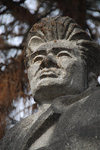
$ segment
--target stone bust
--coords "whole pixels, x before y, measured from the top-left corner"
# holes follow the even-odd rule
[[[52,18],[45,18],[43,19],[32,27],[28,35],[26,45],[26,56],[27,68],[28,76],[32,94],[35,100],[40,106],[37,116],[32,115],[24,119],[11,129],[8,132],[2,140],[1,139],[0,148],[3,150],[96,150],[100,149],[100,89],[97,80],[97,76],[99,75],[100,59],[100,49],[98,45],[92,41],[88,34],[83,30],[81,28],[75,21],[68,17],[56,17]]]

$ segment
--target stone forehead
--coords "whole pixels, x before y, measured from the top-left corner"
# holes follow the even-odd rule
[[[56,40],[58,41],[54,41],[46,42],[42,44],[41,44],[40,48],[44,47],[45,48],[52,49],[50,48],[56,47],[67,48],[72,49],[77,47],[76,43],[72,42],[74,43],[70,42],[69,42],[65,40]]]
[[[28,50],[28,54],[26,55],[32,55],[30,54],[41,50],[46,50],[47,52],[47,53],[51,51],[51,49],[52,51],[54,47],[55,48],[57,52],[57,47],[59,49],[66,50],[70,53],[72,53],[76,56],[79,57],[77,56],[81,56],[80,55],[77,44],[75,43],[77,42],[71,42],[64,40],[49,41],[49,42],[38,43],[38,40],[37,43],[38,44],[34,45],[34,41],[32,41],[34,40],[30,40],[28,46],[30,50]],[[31,38],[33,39],[35,37]]]
[[[53,47],[61,47],[64,48],[65,47],[65,48],[74,49],[74,48],[78,48],[78,45],[76,44],[76,42],[66,41],[66,40],[53,40],[53,41],[49,41],[49,42],[41,42],[41,43],[38,43],[38,41],[37,41],[37,45],[34,45],[34,41],[31,41],[30,39],[29,44],[28,45],[30,48],[32,47],[33,49],[35,50],[35,49],[40,48],[41,49],[41,48],[48,48],[48,49]],[[34,48],[36,48],[34,49]],[[33,37],[34,38],[34,37]]]

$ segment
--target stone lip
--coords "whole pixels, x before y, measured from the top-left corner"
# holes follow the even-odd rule
[[[52,72],[45,72],[40,76],[40,80],[41,79],[49,77],[53,78],[57,78],[57,76]]]
[[[58,68],[48,68],[50,69],[45,69],[41,70],[38,72],[38,76],[40,79],[49,78],[57,78],[58,76],[58,71],[56,69]]]

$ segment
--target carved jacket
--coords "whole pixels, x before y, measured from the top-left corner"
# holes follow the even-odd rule
[[[79,95],[75,95],[63,96],[56,99],[47,111],[43,113],[35,123],[33,123],[33,115],[30,116],[24,119],[8,131],[8,132],[2,140],[1,139],[0,146],[0,150],[28,150],[31,145],[51,126],[56,123],[56,126],[49,144],[44,147],[39,148],[34,150],[99,150],[100,148],[100,88],[98,87],[94,89],[89,89]]]

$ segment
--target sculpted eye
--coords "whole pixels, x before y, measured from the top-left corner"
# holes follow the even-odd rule
[[[40,56],[36,56],[34,59],[34,62],[41,61],[43,60],[43,56],[41,54]]]
[[[73,57],[68,53],[66,51],[62,51],[58,53],[57,56],[59,57],[63,56],[67,56],[71,58]]]

